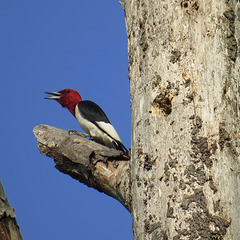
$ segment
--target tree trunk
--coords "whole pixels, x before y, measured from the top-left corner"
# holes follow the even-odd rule
[[[177,1],[163,0],[123,0],[122,5],[125,11],[128,40],[129,60],[129,76],[131,88],[132,119],[131,180],[132,184],[131,190],[134,239],[240,239],[240,200],[239,115],[239,70],[238,45],[237,40],[240,36],[240,4],[235,1],[205,0],[199,1],[195,0]]]
[[[3,186],[2,185],[0,180],[0,240],[22,240],[21,234],[17,223],[16,218],[14,211],[14,210],[10,205],[4,192]]]

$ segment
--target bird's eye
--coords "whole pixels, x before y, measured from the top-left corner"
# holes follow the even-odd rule
[[[66,90],[65,93],[68,93],[66,94],[70,93],[70,90]]]

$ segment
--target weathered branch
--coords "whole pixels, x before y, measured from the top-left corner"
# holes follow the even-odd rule
[[[69,175],[90,187],[92,187],[113,197],[120,201],[129,211],[131,207],[130,194],[130,191],[129,158],[121,152],[117,150],[109,148],[82,137],[75,134],[69,134],[67,131],[46,125],[37,125],[33,131],[38,141],[38,147],[41,153],[54,159],[56,165],[55,167],[60,171]]]
[[[8,240],[12,239],[17,240],[22,240],[22,237],[17,223],[16,218],[14,211],[14,210],[10,205],[4,192],[3,186],[2,185],[0,180],[0,239],[3,240]]]

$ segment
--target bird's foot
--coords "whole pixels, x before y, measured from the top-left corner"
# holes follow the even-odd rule
[[[89,135],[85,133],[81,133],[76,130],[71,129],[71,130],[68,131],[68,134],[71,135],[77,135],[85,138],[89,137],[90,139],[90,135]]]

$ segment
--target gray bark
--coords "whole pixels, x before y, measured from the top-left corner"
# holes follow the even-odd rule
[[[16,220],[16,216],[15,215],[14,210],[10,205],[4,191],[1,181],[0,182],[0,240],[22,240],[22,237]]]
[[[238,1],[207,0],[197,1],[123,0],[122,5],[125,11],[128,40],[129,60],[129,76],[131,88],[132,120],[131,181],[131,187],[133,228],[135,239],[240,239],[239,221],[240,217],[240,180],[239,176],[240,162],[239,153],[240,149],[239,134],[239,52],[238,48],[240,7]]]

